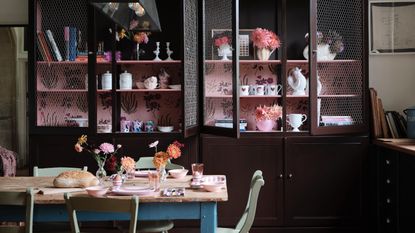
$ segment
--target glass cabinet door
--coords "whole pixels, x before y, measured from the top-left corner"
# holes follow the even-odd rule
[[[33,125],[37,127],[83,128],[89,127],[89,121],[88,72],[87,39],[88,34],[87,25],[87,2],[82,0],[66,1],[42,0],[37,0],[35,4],[36,25],[34,26],[35,42],[34,54],[35,58],[34,91],[35,98],[33,106],[35,115]]]
[[[366,92],[367,88],[366,77],[366,68],[367,54],[365,26],[365,18],[363,17],[366,7],[365,1],[356,0],[346,1],[314,0],[312,3],[311,15],[317,15],[311,26],[314,38],[312,45],[314,51],[312,61],[315,65],[316,69],[310,73],[313,77],[311,85],[313,88],[311,101],[313,120],[311,124],[313,134],[328,134],[354,132],[365,132],[367,129],[367,120]]]
[[[238,39],[239,29],[238,1],[204,0],[203,13],[203,51],[204,55],[203,64],[203,86],[202,90],[203,114],[203,119],[202,132],[223,135],[238,137],[242,124],[239,119],[239,63],[238,65],[240,47]]]

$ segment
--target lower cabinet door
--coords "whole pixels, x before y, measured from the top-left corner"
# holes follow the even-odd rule
[[[291,137],[286,139],[285,149],[286,147],[285,162],[286,171],[285,188],[285,204],[284,221],[286,226],[361,226],[365,221],[365,204],[364,197],[366,192],[364,183],[365,173],[367,170],[365,161],[368,156],[368,141],[366,137]]]
[[[219,203],[218,214],[218,220],[219,226],[225,226],[234,227],[242,215],[247,202],[252,174],[259,169],[263,171],[265,184],[261,190],[259,196],[257,210],[254,223],[254,226],[276,226],[282,224],[283,196],[283,191],[282,187],[283,183],[282,175],[283,161],[283,142],[282,138],[268,137],[242,138],[238,139],[205,135],[201,137],[202,159],[205,169],[204,173],[207,175],[212,174],[223,174],[227,176],[228,197],[228,201]]]

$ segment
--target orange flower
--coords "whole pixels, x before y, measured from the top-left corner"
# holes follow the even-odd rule
[[[156,168],[160,168],[162,166],[166,165],[169,158],[169,155],[165,152],[161,151],[156,153],[153,159],[153,163]]]
[[[170,144],[168,147],[166,152],[168,153],[170,158],[172,158],[176,159],[181,156],[181,151],[180,147],[175,144]]]
[[[132,160],[132,158],[128,156],[125,156],[121,158],[121,164],[124,170],[125,169],[126,171],[130,171],[135,169],[135,162],[133,158]]]

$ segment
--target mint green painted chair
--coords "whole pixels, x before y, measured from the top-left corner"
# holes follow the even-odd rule
[[[217,228],[217,233],[248,233],[253,223],[255,216],[257,205],[258,196],[261,189],[265,182],[262,175],[262,171],[258,170],[253,174],[251,181],[250,190],[246,207],[244,212],[242,216],[234,229],[228,228]]]
[[[101,198],[85,196],[72,196],[68,193],[65,193],[64,198],[66,203],[67,209],[72,231],[72,233],[80,233],[80,230],[77,219],[77,211],[105,212],[123,212],[130,213],[129,233],[136,233],[138,213],[139,199],[136,195],[129,199],[105,198]]]
[[[18,192],[0,191],[0,205],[6,205],[25,206],[26,208],[25,213],[26,211],[25,218],[25,226],[16,226],[0,225],[0,233],[33,233],[33,215],[34,197],[33,188],[29,188],[24,192]]]
[[[33,171],[33,176],[36,177],[55,176],[56,176],[63,172],[67,171],[76,170],[80,170],[87,171],[89,167],[85,166],[81,169],[82,168],[72,167],[56,167],[40,168],[36,166],[34,166]]]
[[[153,157],[140,157],[138,161],[136,163],[136,168],[139,169],[155,169],[155,167],[153,163]],[[172,163],[171,163],[170,159],[166,165],[166,170],[177,169],[184,169],[184,167],[180,165]]]

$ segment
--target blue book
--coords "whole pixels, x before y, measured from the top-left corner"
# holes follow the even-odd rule
[[[77,54],[77,29],[74,27],[70,27],[69,30],[69,60],[71,61],[75,61]]]

